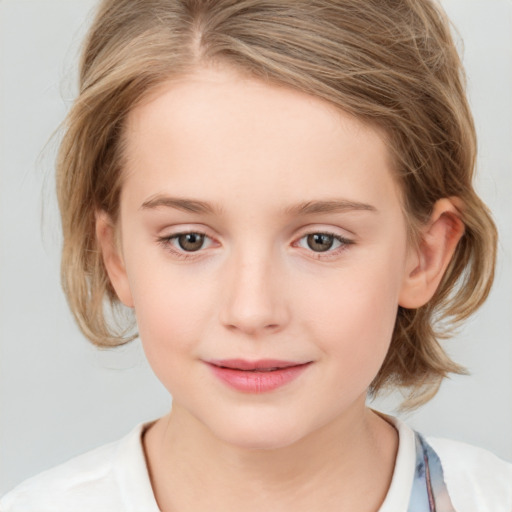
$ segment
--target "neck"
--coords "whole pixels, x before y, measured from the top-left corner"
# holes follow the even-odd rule
[[[276,511],[331,510],[376,511],[384,499],[391,480],[397,449],[398,440],[396,430],[384,420],[365,407],[363,401],[343,416],[309,434],[291,445],[267,450],[235,446],[214,436],[210,430],[184,409],[175,404],[171,413],[158,421],[146,432],[144,442],[150,475],[157,501],[162,512],[239,510],[247,512],[265,509]]]

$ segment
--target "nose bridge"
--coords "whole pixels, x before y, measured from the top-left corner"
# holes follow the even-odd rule
[[[226,279],[223,285],[223,291],[224,299],[222,303],[221,321],[226,327],[250,334],[266,331],[276,331],[283,327],[288,319],[287,306],[284,294],[282,265],[280,259],[272,247],[267,247],[257,243],[253,240],[233,249],[226,263],[228,267]]]

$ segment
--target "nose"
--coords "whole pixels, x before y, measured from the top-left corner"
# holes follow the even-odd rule
[[[289,321],[289,310],[286,298],[286,292],[283,273],[278,264],[270,255],[261,254],[257,255],[253,253],[249,256],[235,255],[227,262],[228,269],[226,277],[222,284],[222,291],[221,322],[226,328],[254,336],[261,334],[281,331]]]

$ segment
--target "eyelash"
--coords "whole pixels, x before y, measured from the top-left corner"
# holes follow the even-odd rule
[[[336,257],[340,255],[343,251],[347,250],[347,247],[354,244],[354,241],[341,236],[338,234],[327,231],[312,231],[301,236],[294,245],[299,243],[302,240],[312,235],[326,235],[333,238],[333,244],[335,240],[340,244],[337,248],[333,249],[330,248],[325,251],[314,251],[309,248],[308,252],[311,252],[315,259],[327,259]]]
[[[201,231],[185,231],[173,234],[169,236],[161,237],[157,237],[157,242],[165,248],[169,252],[179,259],[184,260],[197,258],[203,247],[195,251],[186,251],[183,249],[176,248],[173,244],[173,240],[178,240],[179,237],[191,234],[202,236],[206,239],[213,240],[207,234]],[[309,250],[316,259],[326,259],[337,256],[347,249],[347,247],[354,244],[354,241],[343,237],[337,234],[327,231],[314,231],[303,234],[293,245],[295,246],[302,240],[312,235],[326,235],[333,238],[336,241],[341,245],[333,250],[329,249],[325,251],[317,251]]]
[[[201,252],[202,248],[195,251],[187,251],[180,249],[175,248],[172,242],[173,240],[177,240],[179,237],[191,234],[199,235],[204,237],[204,240],[208,239],[211,240],[211,238],[206,233],[199,231],[194,231],[189,231],[179,232],[168,236],[158,237],[157,241],[169,252],[179,259],[184,260],[190,259],[198,257],[197,253]]]

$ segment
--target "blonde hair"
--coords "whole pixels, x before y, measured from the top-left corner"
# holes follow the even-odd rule
[[[437,341],[450,331],[441,325],[455,326],[475,311],[487,297],[493,280],[496,249],[496,229],[488,211],[475,192],[472,185],[476,155],[475,129],[466,97],[463,69],[450,33],[449,22],[440,7],[432,0],[177,0],[104,0],[100,5],[83,50],[80,71],[80,92],[67,118],[57,165],[57,184],[64,239],[62,263],[63,287],[80,329],[95,345],[115,346],[133,339],[105,270],[95,234],[95,211],[104,210],[116,221],[122,182],[123,125],[129,111],[166,80],[191,72],[201,64],[220,60],[256,78],[301,90],[329,102],[386,132],[404,199],[404,209],[413,233],[427,220],[437,199],[456,196],[464,203],[459,213],[466,230],[437,292],[430,302],[417,310],[399,309],[389,352],[369,391],[375,393],[386,387],[408,389],[409,396],[405,406],[416,406],[433,397],[446,374],[465,372],[450,359]]]

